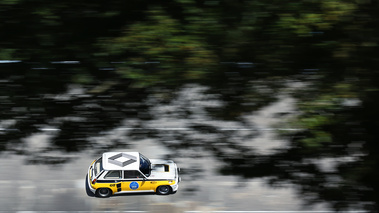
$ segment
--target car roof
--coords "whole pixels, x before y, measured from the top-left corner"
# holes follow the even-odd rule
[[[140,156],[139,152],[107,152],[103,154],[102,158],[103,168],[106,170],[139,170],[140,160]]]

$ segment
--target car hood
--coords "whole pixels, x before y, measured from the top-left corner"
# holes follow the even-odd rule
[[[177,167],[175,163],[171,160],[151,159],[150,158],[151,164],[151,169],[152,167],[151,174],[148,178],[149,179],[175,179],[177,176]]]

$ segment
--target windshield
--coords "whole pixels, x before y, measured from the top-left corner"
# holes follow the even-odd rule
[[[103,169],[102,162],[102,158],[100,158],[95,162],[93,172],[94,170],[94,177],[96,177]]]
[[[150,160],[141,154],[140,155],[140,164],[139,168],[142,173],[147,177],[150,176],[151,166]]]

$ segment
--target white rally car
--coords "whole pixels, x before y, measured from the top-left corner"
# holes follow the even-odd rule
[[[98,159],[92,162],[88,170],[87,179],[89,190],[97,196],[100,197],[108,197],[114,194],[123,193],[150,192],[155,192],[162,195],[166,195],[176,193],[180,180],[179,173],[179,169],[175,163],[171,160],[150,159],[150,160],[138,152],[106,152]]]

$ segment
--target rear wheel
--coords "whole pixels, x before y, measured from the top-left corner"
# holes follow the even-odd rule
[[[159,186],[157,189],[157,193],[161,195],[167,195],[171,193],[171,187],[167,185],[162,185],[164,186]]]
[[[100,188],[96,190],[96,196],[99,197],[104,198],[109,197],[112,193],[111,189],[107,188]]]

